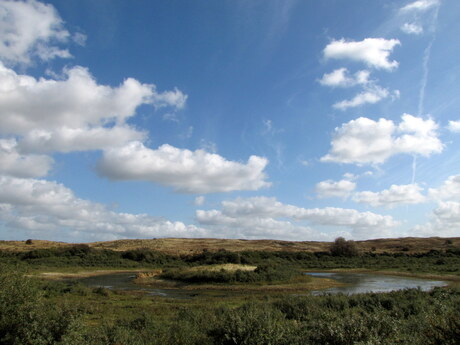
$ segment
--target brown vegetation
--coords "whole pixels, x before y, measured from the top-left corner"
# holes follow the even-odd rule
[[[216,252],[222,249],[235,252],[242,251],[283,251],[294,252],[305,251],[312,252],[329,251],[332,242],[302,241],[256,240],[226,239],[198,239],[176,238],[163,238],[159,239],[135,239],[87,243],[88,246],[98,249],[107,249],[121,251],[146,248],[168,254],[174,254],[178,255],[200,253],[204,251]],[[355,242],[359,252],[392,253],[404,252],[408,254],[413,253],[423,253],[432,250],[444,250],[455,247],[460,247],[460,237],[448,238],[433,237],[429,238],[422,238],[406,237],[408,238],[384,239],[378,239]],[[28,251],[36,249],[72,246],[76,243],[69,243],[38,240],[33,240],[31,244],[26,244],[26,241],[0,241],[0,250],[17,251]]]

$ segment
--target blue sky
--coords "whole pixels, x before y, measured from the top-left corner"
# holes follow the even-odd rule
[[[0,1],[0,238],[7,240],[33,238],[76,242],[127,238],[200,237],[301,240],[332,240],[339,236],[354,239],[413,236],[460,236],[460,43],[459,2],[455,0],[366,0],[140,1],[112,0]]]

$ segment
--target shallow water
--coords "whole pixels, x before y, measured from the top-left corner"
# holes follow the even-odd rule
[[[136,274],[130,273],[116,273],[114,274],[107,274],[78,279],[76,280],[87,286],[92,287],[101,287],[109,289],[132,291],[141,291],[150,295],[174,298],[192,298],[195,294],[188,291],[177,289],[155,289],[136,284],[132,281],[136,278]]]
[[[424,291],[429,291],[435,287],[446,286],[447,282],[441,281],[377,274],[342,272],[338,273],[332,272],[306,272],[306,274],[316,277],[333,279],[347,285],[322,290],[310,291],[315,295],[327,293],[332,293],[355,294],[369,292],[386,292],[411,288],[419,288]],[[198,291],[193,291],[182,289],[158,289],[147,287],[133,283],[133,279],[137,276],[133,273],[117,273],[115,274],[108,274],[79,279],[77,280],[90,287],[102,287],[112,289],[131,291],[141,291],[153,296],[160,296],[172,298],[191,298],[201,293]]]
[[[387,292],[398,290],[414,288],[419,288],[424,291],[429,291],[435,287],[446,286],[448,283],[444,281],[431,280],[378,274],[343,272],[307,272],[306,274],[316,277],[330,278],[346,285],[313,292],[314,294],[331,293],[355,294],[360,293],[372,292],[376,293]]]

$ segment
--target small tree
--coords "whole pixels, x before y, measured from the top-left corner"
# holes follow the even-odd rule
[[[346,240],[342,237],[337,237],[331,247],[330,246],[330,251],[333,256],[343,256],[350,257],[357,256],[358,254],[358,250],[355,242],[351,240]]]
[[[33,243],[32,239],[27,239],[25,243],[28,245],[31,245]]]

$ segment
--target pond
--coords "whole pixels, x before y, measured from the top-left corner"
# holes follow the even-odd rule
[[[129,272],[127,273],[118,273],[99,275],[77,279],[78,282],[80,282],[89,287],[101,287],[109,289],[132,291],[141,291],[151,295],[173,298],[190,298],[194,295],[189,291],[178,289],[159,289],[147,287],[134,283],[133,281],[136,277],[136,273]]]
[[[369,292],[385,292],[413,288],[419,288],[424,291],[428,291],[436,287],[445,286],[449,284],[444,281],[412,278],[379,274],[360,273],[348,272],[305,272],[309,275],[320,278],[327,278],[336,280],[345,285],[323,290],[310,291],[316,295],[326,293],[336,293],[353,294]],[[77,280],[90,287],[102,287],[110,289],[126,290],[131,291],[141,291],[151,295],[162,296],[172,298],[190,298],[196,295],[198,291],[192,291],[184,289],[158,289],[146,286],[136,284],[132,281],[136,277],[135,273],[118,273],[112,274],[102,275],[79,279]]]
[[[316,277],[333,279],[346,285],[331,288],[319,291],[313,291],[314,294],[333,293],[354,294],[370,292],[378,293],[413,288],[419,288],[424,291],[428,291],[434,288],[448,285],[448,283],[444,281],[431,280],[379,274],[344,272],[307,272],[306,274]]]

